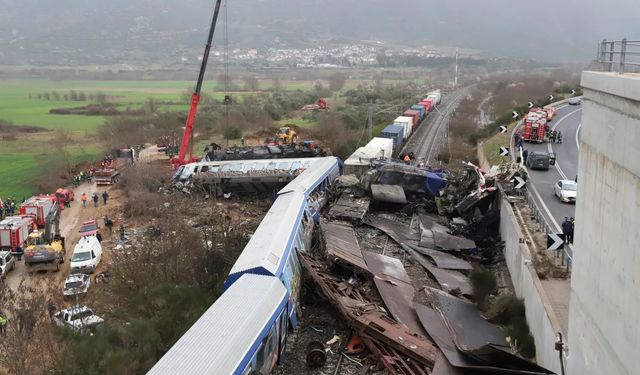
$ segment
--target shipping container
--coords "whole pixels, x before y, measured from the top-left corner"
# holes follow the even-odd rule
[[[419,104],[416,104],[411,106],[411,109],[414,110],[418,111],[420,114],[420,120],[422,121],[424,118],[426,114],[425,108],[423,105]]]
[[[380,134],[380,137],[393,139],[394,143],[394,152],[399,152],[404,142],[404,127],[400,125],[394,125],[392,124],[385,127]]]
[[[52,211],[52,210],[57,209],[56,199],[55,196],[35,196],[28,199],[20,205],[20,214],[25,215],[29,215],[33,216],[35,221],[37,225],[41,227],[45,225],[47,218]]]
[[[434,106],[433,104],[433,100],[434,99],[426,98],[419,103],[425,106],[425,109],[427,113],[431,112]]]
[[[359,175],[365,173],[368,169],[370,165],[372,160],[377,160],[382,158],[383,154],[382,150],[376,149],[374,148],[372,149],[364,147],[359,147],[344,163],[344,174],[355,174]]]
[[[394,125],[398,125],[403,126],[404,130],[404,140],[408,139],[412,131],[413,125],[413,119],[412,117],[400,116],[394,120]]]
[[[33,218],[30,216],[9,216],[0,221],[0,249],[5,250],[9,250],[13,251],[19,244],[23,248],[33,225]]]
[[[427,98],[432,98],[433,100],[433,105],[434,107],[440,104],[442,96],[440,90],[436,90],[431,92],[430,91],[427,95]]]
[[[407,110],[402,114],[407,117],[411,117],[413,120],[412,124],[414,129],[417,127],[420,122],[420,114],[418,111],[414,110]]]
[[[394,140],[392,139],[381,137],[375,137],[364,147],[367,149],[372,149],[376,150],[377,149],[382,150],[382,158],[387,159],[387,160],[391,158],[394,150],[393,145],[394,147]]]

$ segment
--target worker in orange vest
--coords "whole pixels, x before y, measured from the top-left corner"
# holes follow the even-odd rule
[[[81,197],[81,199],[83,207],[86,207],[87,197],[86,193],[83,193]]]

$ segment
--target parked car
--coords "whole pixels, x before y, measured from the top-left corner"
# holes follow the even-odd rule
[[[0,279],[5,278],[9,271],[15,267],[16,258],[12,255],[10,251],[0,251]]]
[[[86,306],[77,305],[77,306],[72,307],[55,312],[52,316],[52,319],[56,325],[68,328],[79,333],[84,333],[89,330],[99,327],[104,323],[104,319],[94,314],[92,310]]]
[[[93,219],[83,222],[83,223],[79,231],[81,237],[92,236],[96,236],[97,240],[101,242],[102,238],[98,225],[97,220]]]
[[[95,236],[87,236],[81,238],[75,246],[70,265],[71,273],[93,273],[97,268],[101,260],[102,252],[101,244]]]
[[[559,180],[554,186],[554,194],[563,202],[572,203],[576,203],[577,183],[572,180]]]
[[[580,105],[581,103],[581,99],[578,97],[573,97],[569,99],[568,102],[569,105]]]
[[[538,152],[530,152],[528,155],[526,165],[531,169],[535,169],[548,170],[551,165],[555,164],[555,154],[552,155],[548,153]]]
[[[71,298],[83,295],[87,293],[91,282],[91,277],[86,274],[70,274],[65,280],[63,288],[63,294],[65,298]]]

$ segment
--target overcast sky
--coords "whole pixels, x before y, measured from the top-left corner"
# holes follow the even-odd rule
[[[513,0],[242,0],[229,0],[230,41],[245,46],[254,44],[258,48],[276,37],[288,42],[304,42],[342,37],[350,40],[369,39],[420,45],[446,45],[486,50],[494,54],[545,60],[565,60],[582,61],[595,55],[596,42],[604,38],[620,38],[640,39],[640,0],[537,0],[533,1]],[[127,36],[167,34],[179,35],[179,41],[167,39],[166,48],[176,48],[172,43],[199,45],[206,32],[214,0],[0,0],[0,45],[19,37],[20,42],[7,48],[18,48],[19,44],[47,40],[42,48],[54,48],[58,42],[65,47],[84,44],[90,38],[92,45],[120,43],[127,49]]]

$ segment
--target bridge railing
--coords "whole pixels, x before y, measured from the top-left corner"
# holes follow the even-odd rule
[[[537,203],[530,191],[526,188],[522,188],[520,193],[525,199],[532,212],[532,214],[539,226],[540,231],[548,235],[556,232],[556,230],[550,225],[542,212],[539,208]],[[572,264],[572,257],[569,253],[566,248],[554,250],[556,258],[560,259],[561,265],[566,267],[567,272],[571,272]],[[569,245],[565,245],[565,247]]]
[[[630,41],[625,38],[621,40],[603,40],[598,44],[597,59],[604,71],[616,71],[620,73],[631,72],[640,72],[640,41]]]

